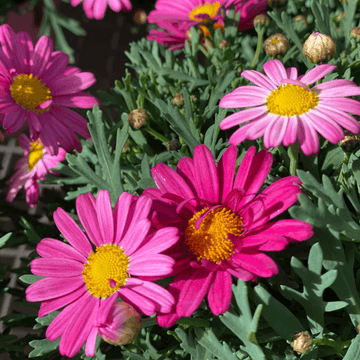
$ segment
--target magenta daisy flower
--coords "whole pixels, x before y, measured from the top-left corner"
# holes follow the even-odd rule
[[[173,224],[179,228],[182,240],[168,252],[177,260],[172,276],[177,274],[168,287],[169,292],[173,294],[176,304],[169,314],[158,314],[157,318],[160,325],[168,327],[174,324],[179,317],[192,315],[206,295],[211,310],[216,316],[227,311],[232,297],[232,275],[245,281],[255,280],[259,277],[270,277],[278,272],[278,268],[273,259],[263,252],[270,251],[282,251],[290,242],[306,240],[313,235],[312,226],[302,221],[290,219],[271,222],[271,220],[286,210],[297,201],[301,182],[297,176],[286,177],[277,181],[258,194],[272,166],[272,154],[265,150],[255,154],[255,147],[251,147],[246,153],[234,179],[237,155],[236,146],[231,146],[226,150],[217,165],[208,148],[204,144],[195,147],[193,160],[185,157],[180,160],[176,171],[161,163],[152,168],[152,174],[158,189],[146,189],[142,196],[153,197],[153,224],[159,228]]]
[[[346,97],[360,95],[360,88],[352,81],[338,79],[324,82],[310,88],[310,85],[321,79],[337,67],[333,65],[319,65],[309,71],[304,75],[298,77],[297,68],[285,68],[279,60],[271,60],[264,64],[265,75],[255,70],[244,70],[241,75],[256,85],[241,86],[223,97],[218,105],[222,108],[239,108],[246,107],[247,109],[235,113],[225,118],[220,124],[220,128],[224,130],[240,124],[247,123],[236,131],[229,139],[229,143],[236,145],[240,143],[245,139],[254,140],[263,136],[264,146],[267,148],[279,146],[282,142],[285,147],[298,141],[304,154],[308,155],[319,152],[319,133],[326,139],[335,144],[344,138],[342,127],[355,134],[360,132],[360,123],[348,113],[360,115],[360,102]]]
[[[81,144],[74,131],[87,138],[91,137],[87,127],[87,122],[84,118],[66,107],[85,108],[90,108],[99,103],[96,98],[82,91],[96,82],[93,73],[83,72],[78,68],[67,66],[70,56],[60,51],[53,51],[52,40],[46,36],[42,36],[34,47],[30,36],[24,32],[16,34],[10,26],[6,24],[0,27],[0,91],[1,95],[0,106],[0,121],[8,133],[16,132],[27,119],[30,132],[30,137],[33,141],[40,138],[45,148],[53,155],[58,154],[58,144],[67,151],[77,150],[81,152]]]
[[[150,231],[151,223],[148,217],[152,201],[148,198],[140,198],[124,192],[119,198],[113,212],[108,191],[100,189],[96,199],[89,193],[78,196],[76,200],[76,210],[85,233],[63,209],[59,208],[54,212],[54,221],[61,233],[69,244],[50,238],[42,239],[36,248],[41,258],[31,261],[31,270],[33,274],[46,277],[28,286],[26,293],[27,300],[33,302],[42,301],[39,313],[39,318],[65,306],[49,326],[45,336],[52,341],[61,336],[59,350],[61,354],[70,357],[74,356],[86,341],[85,352],[87,356],[94,356],[97,333],[111,339],[111,333],[102,331],[109,326],[109,313],[118,296],[133,307],[137,311],[147,315],[153,315],[156,311],[169,312],[174,304],[174,297],[159,285],[137,278],[143,275],[159,275],[164,278],[172,271],[174,263],[172,258],[160,253],[178,241],[178,229],[172,227],[155,231]],[[94,251],[92,244],[97,247]]]
[[[38,180],[44,180],[46,172],[55,175],[57,174],[49,169],[57,167],[59,163],[65,159],[66,153],[64,149],[60,148],[57,155],[52,155],[47,152],[39,138],[37,141],[31,141],[25,134],[21,134],[18,140],[20,145],[24,151],[24,156],[15,164],[16,173],[11,178],[9,182],[9,189],[7,197],[7,201],[12,202],[21,188],[24,186],[26,193],[26,201],[32,209],[38,201],[40,189],[39,188]]]
[[[82,2],[83,2],[83,9],[86,15],[90,19],[94,18],[98,20],[104,18],[107,6],[108,6],[115,12],[126,11],[131,11],[132,7],[130,0],[71,0],[71,5],[76,6]]]

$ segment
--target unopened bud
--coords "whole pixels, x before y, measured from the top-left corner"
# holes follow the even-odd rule
[[[275,57],[280,54],[284,53],[289,49],[290,45],[289,41],[286,36],[280,33],[276,33],[268,38],[264,41],[264,47],[265,51],[268,56]]]
[[[323,61],[331,58],[335,54],[336,50],[336,44],[334,40],[330,36],[317,32],[310,35],[303,45],[303,53],[310,61],[314,62],[318,62]]]
[[[336,17],[337,21],[341,21],[342,18],[345,18],[345,13],[344,12],[340,12]]]
[[[145,124],[148,120],[148,115],[145,109],[135,109],[129,113],[127,122],[128,121],[132,129],[135,130],[139,129],[145,125]]]
[[[360,40],[360,39],[358,39],[360,36],[360,29],[359,27],[355,27],[353,28],[352,28],[350,32],[350,36],[351,38]]]
[[[170,151],[176,151],[180,149],[181,147],[181,146],[178,140],[177,139],[174,139],[170,140],[170,141],[167,146],[167,150]]]
[[[147,20],[147,16],[146,12],[142,9],[139,9],[134,12],[132,19],[136,24],[142,25],[146,24]]]
[[[184,105],[184,98],[182,93],[180,92],[178,92],[172,100],[171,100],[174,105],[180,106]]]
[[[295,22],[295,25],[299,25],[297,24],[303,25],[307,25],[307,20],[305,16],[303,15],[298,15],[294,18]]]
[[[257,15],[256,15],[253,22],[254,24],[254,26],[262,26],[267,27],[270,23],[270,19],[267,15],[263,14],[259,14]]]
[[[124,302],[116,302],[110,310],[105,324],[101,324],[98,328],[99,334],[103,340],[112,345],[119,346],[128,344],[132,342],[138,335],[141,329],[142,325],[141,317],[132,306]]]
[[[306,331],[303,331],[298,333],[294,335],[292,346],[294,350],[295,351],[299,354],[309,351],[312,345],[312,344],[309,340],[311,339],[311,335]]]

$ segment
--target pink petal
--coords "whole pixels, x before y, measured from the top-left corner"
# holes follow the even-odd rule
[[[17,131],[20,129],[24,122],[26,118],[27,111],[20,106],[21,105],[16,105],[11,108],[5,115],[5,117],[3,121],[3,125],[4,129],[6,129],[8,133],[12,133]]]
[[[9,181],[9,190],[6,199],[8,202],[12,202],[20,190],[25,184],[32,176],[32,174],[28,171],[27,166],[25,163],[25,167],[18,170]]]
[[[327,74],[331,72],[338,67],[334,65],[325,64],[316,66],[305,74],[301,79],[301,81],[305,84],[311,84],[322,78]]]
[[[280,116],[270,124],[267,127],[264,134],[264,140],[263,138],[265,148],[275,147],[279,146],[282,142],[288,125],[289,119],[288,117],[282,117]]]
[[[85,284],[84,285],[68,294],[60,297],[49,300],[46,300],[42,302],[40,308],[38,316],[41,317],[47,315],[52,312],[57,310],[74,302],[85,294],[87,291]]]
[[[83,232],[76,223],[62,208],[58,208],[53,215],[55,223],[58,228],[64,237],[70,244],[72,246],[77,250],[84,256],[87,257],[91,254],[92,248],[89,241]]]
[[[137,224],[137,226],[132,226],[127,232],[119,244],[119,246],[122,246],[124,251],[126,255],[131,257],[133,253],[137,250],[144,240],[148,233],[151,227],[151,221],[148,219],[141,219]]]
[[[316,153],[318,153],[320,148],[319,137],[312,125],[306,122],[305,118],[299,117],[298,118],[298,137],[301,148],[305,155],[310,155]]]
[[[167,275],[171,273],[175,264],[175,260],[170,257],[166,255],[160,254],[148,254],[134,260],[131,258],[129,265],[129,270],[127,271],[130,275],[139,276]]]
[[[57,278],[71,277],[80,275],[84,269],[84,264],[75,260],[63,258],[40,258],[34,259],[31,263],[31,272],[36,275],[43,276],[47,276]]]
[[[30,68],[32,65],[31,58],[31,54],[33,50],[33,45],[32,40],[29,34],[25,32],[19,32],[18,34],[17,32],[17,36],[21,49],[22,47],[22,51],[24,64],[25,73],[27,74],[30,73]]]
[[[232,282],[231,275],[226,271],[217,270],[215,273],[214,279],[210,285],[208,293],[208,300],[210,308],[214,315],[218,315],[226,312],[230,306],[232,295]]]
[[[281,80],[286,78],[287,74],[285,69],[282,63],[278,60],[271,60],[267,62],[266,62],[263,67],[264,71],[267,76],[272,82],[274,85],[279,86]]]
[[[220,124],[220,129],[225,130],[237,125],[244,123],[248,121],[254,120],[267,113],[267,108],[264,106],[260,106],[258,107],[251,108],[244,110],[240,111],[226,117]]]
[[[129,288],[123,287],[118,290],[118,292],[122,300],[133,306],[134,308],[137,312],[145,314],[145,315],[149,316],[153,315],[156,311],[156,307],[154,303],[149,299],[144,296],[140,293],[133,291],[133,288]]]
[[[94,18],[98,20],[104,18],[107,6],[107,1],[95,1],[94,3],[93,10]]]
[[[232,275],[244,281],[248,281],[252,280],[255,281],[257,280],[257,276],[246,270],[242,269],[238,267],[234,267],[236,268],[228,268],[227,271],[228,272]]]
[[[50,81],[55,77],[62,73],[65,69],[65,68],[69,61],[69,55],[61,51],[55,51],[54,53],[53,51],[46,66],[46,68],[42,76],[42,82],[45,84],[50,84]]]
[[[219,107],[224,108],[238,108],[262,105],[266,103],[266,98],[270,95],[269,91],[259,87],[255,86],[241,86],[230,93],[226,95],[221,99],[219,103]]]
[[[93,96],[89,94],[83,92],[79,92],[79,93],[68,95],[54,96],[53,100],[55,104],[63,106],[79,108],[84,108],[88,109],[93,107],[95,104],[100,105],[99,101]]]
[[[198,307],[208,292],[211,283],[213,279],[214,273],[209,271],[203,267],[198,269],[190,269],[177,275],[169,286],[176,286],[179,281],[182,284],[178,298],[176,298],[176,312],[178,316],[190,316]]]
[[[96,343],[98,333],[98,329],[95,327],[93,327],[90,332],[87,338],[86,343],[85,349],[85,353],[87,357],[94,357],[95,353]]]
[[[197,189],[198,183],[194,181],[195,177],[196,170],[194,166],[194,162],[191,158],[185,157],[182,157],[177,165],[177,169],[176,170],[177,172],[183,179],[189,187],[194,195],[198,197],[200,196],[198,191]],[[191,205],[195,207],[197,206],[197,201],[195,200],[194,200],[187,202]]]
[[[235,170],[237,155],[237,148],[230,145],[224,153],[219,161],[217,166],[217,170],[219,182],[219,187],[221,195],[220,203],[224,203],[225,200],[231,190],[232,190],[234,181]]]
[[[298,74],[297,68],[293,67],[289,68],[284,69],[286,70],[286,78],[288,79],[297,80]]]
[[[99,226],[100,232],[102,236],[102,243],[105,244],[109,243],[113,243],[114,233],[114,229],[112,209],[110,197],[108,190],[99,190],[96,200],[96,210]]]
[[[43,238],[37,246],[36,249],[39,255],[45,258],[52,258],[50,257],[58,258],[62,257],[63,258],[75,260],[80,262],[84,264],[88,260],[80,252],[73,247],[61,241],[49,238]]]
[[[263,88],[271,91],[277,88],[278,85],[272,82],[273,81],[263,74],[257,71],[253,70],[246,70],[241,73],[241,76],[245,78],[261,88]]]
[[[47,65],[52,52],[53,52],[53,46],[52,39],[47,36],[43,35],[38,41],[33,52],[32,53],[32,57],[33,65],[31,69],[32,73],[39,78],[42,78],[43,71],[44,71]]]
[[[76,210],[80,221],[86,233],[92,242],[95,246],[99,246],[103,245],[102,239],[95,206],[95,199],[91,193],[87,193],[79,195],[76,199]],[[89,255],[87,253],[86,257]]]
[[[217,176],[217,172],[215,162],[213,156],[208,148],[204,145],[200,145],[195,147],[193,156],[195,169],[196,169],[195,176],[195,180],[198,184],[197,188],[200,193],[200,197],[209,201],[212,203],[217,203],[219,200],[219,185]]]
[[[89,72],[83,72],[65,76],[59,76],[51,80],[51,84],[49,84],[50,89],[52,94],[55,96],[74,94],[86,89],[92,85],[96,82],[96,80],[93,74]]]
[[[289,121],[288,124],[283,140],[283,145],[286,146],[290,146],[288,145],[293,144],[296,142],[298,130],[298,123],[297,116],[292,116],[294,117],[289,117]]]
[[[247,250],[246,252],[242,252],[233,254],[232,259],[233,262],[240,266],[244,269],[258,276],[265,277],[270,277],[278,273],[278,268],[275,262],[268,256],[264,254],[255,251]]]
[[[34,283],[29,286],[26,290],[26,299],[31,302],[42,301],[51,299],[66,295],[76,290],[84,285],[83,277],[81,274],[80,276],[65,278],[58,279],[49,277],[41,279]]]

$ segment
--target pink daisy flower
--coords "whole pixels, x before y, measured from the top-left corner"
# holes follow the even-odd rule
[[[334,70],[336,66],[327,64],[317,66],[309,71],[305,75],[299,76],[296,68],[285,68],[279,60],[271,60],[264,64],[265,75],[255,70],[245,70],[240,74],[257,86],[241,86],[223,97],[218,105],[222,108],[239,108],[246,107],[247,109],[235,113],[225,118],[220,124],[220,128],[224,130],[240,124],[247,123],[232,134],[229,140],[229,144],[237,145],[245,139],[254,140],[263,136],[264,146],[267,148],[279,146],[282,142],[285,147],[299,141],[302,151],[307,155],[319,152],[319,133],[326,139],[335,144],[344,138],[342,127],[355,134],[360,132],[360,123],[348,113],[360,115],[360,102],[346,97],[360,95],[360,89],[354,82],[340,79],[324,82],[310,88],[312,84]]]
[[[105,190],[100,190],[96,199],[89,193],[78,196],[76,200],[76,210],[85,233],[63,209],[59,208],[54,212],[54,222],[69,244],[50,238],[42,239],[36,248],[41,258],[31,261],[31,270],[33,274],[46,277],[28,286],[26,293],[27,300],[33,302],[42,301],[39,313],[41,317],[65,306],[49,326],[45,336],[52,341],[61,336],[59,350],[61,354],[70,357],[74,356],[86,341],[85,352],[87,356],[94,356],[96,339],[98,333],[112,340],[116,340],[109,331],[103,331],[109,324],[109,312],[119,296],[137,311],[147,315],[153,315],[156,311],[169,312],[174,304],[174,297],[159,285],[148,281],[140,280],[137,276],[146,275],[159,275],[164,278],[172,271],[174,263],[172,258],[160,253],[178,241],[178,229],[173,227],[150,232],[151,222],[148,217],[152,201],[148,198],[139,198],[127,193],[122,193],[112,211],[109,193]],[[92,244],[97,247],[94,251]]]
[[[57,174],[49,169],[56,168],[61,161],[65,160],[66,151],[60,147],[57,155],[52,155],[47,152],[39,138],[37,141],[31,141],[25,134],[21,134],[18,139],[20,145],[24,151],[24,156],[16,163],[15,168],[17,171],[11,178],[9,182],[9,189],[7,197],[7,201],[12,202],[21,188],[24,186],[26,193],[26,201],[32,209],[38,201],[40,189],[39,188],[38,180],[44,180],[46,172],[55,175]]]
[[[87,127],[87,122],[84,118],[66,107],[90,108],[99,103],[96,98],[82,91],[96,82],[93,73],[83,72],[78,68],[67,66],[70,56],[60,51],[53,51],[52,40],[46,36],[42,36],[34,47],[30,36],[24,32],[16,34],[10,26],[6,24],[0,27],[0,92],[1,96],[0,105],[0,121],[8,133],[17,132],[27,118],[32,141],[40,138],[45,148],[53,155],[58,154],[58,144],[67,151],[77,150],[81,152],[81,144],[74,131],[87,138],[91,137]]]
[[[94,18],[98,20],[104,18],[107,6],[108,6],[115,12],[126,11],[130,11],[132,8],[132,3],[128,0],[83,0],[71,0],[71,5],[76,6],[83,1],[83,9],[86,15],[90,19]]]
[[[255,147],[251,147],[246,153],[234,179],[237,155],[236,146],[231,146],[226,150],[217,165],[208,148],[204,145],[195,146],[193,160],[184,156],[179,162],[176,171],[161,163],[152,168],[152,174],[158,189],[146,189],[142,196],[153,197],[153,224],[159,228],[173,224],[179,228],[182,240],[168,252],[177,260],[172,275],[176,275],[168,287],[169,292],[175,297],[175,305],[169,314],[158,314],[157,318],[159,325],[168,327],[174,324],[182,316],[189,316],[197,309],[206,294],[211,311],[216,315],[227,312],[232,296],[232,275],[245,281],[254,281],[259,277],[271,277],[279,271],[275,261],[265,254],[266,251],[282,251],[290,242],[307,240],[313,233],[311,225],[298,220],[289,219],[269,222],[286,210],[297,201],[301,182],[297,176],[286,177],[277,181],[258,194],[272,166],[272,154],[265,150],[255,154]]]
[[[259,13],[265,10],[266,6],[266,0],[221,0],[217,1],[213,0],[187,0],[175,3],[170,3],[166,0],[158,0],[155,4],[155,10],[150,13],[147,19],[151,23],[155,23],[165,30],[150,30],[150,34],[146,39],[153,40],[165,45],[172,45],[171,49],[178,49],[184,47],[184,43],[187,38],[186,31],[195,25],[203,25],[211,20],[223,24],[224,16],[220,14],[222,8],[228,11],[230,5],[234,4],[236,12],[241,11],[241,19],[239,23],[239,30],[244,30],[253,27],[253,19]]]

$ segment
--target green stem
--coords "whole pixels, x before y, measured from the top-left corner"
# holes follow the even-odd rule
[[[262,46],[263,46],[263,39],[264,29],[262,29],[258,31],[258,39],[257,46],[253,61],[250,67],[250,69],[254,69],[256,66],[258,62]]]
[[[144,129],[146,131],[153,136],[161,141],[166,145],[168,144],[170,140],[169,140],[165,137],[154,130],[150,127],[149,126]]]
[[[290,145],[290,167],[289,171],[291,176],[295,176],[298,165],[299,146],[299,144],[297,140],[296,143]]]
[[[187,317],[189,318],[182,317],[175,323],[178,324],[187,325],[191,325],[197,327],[210,327],[210,321],[204,319]],[[143,326],[142,327],[144,328],[158,324],[157,323],[155,316],[154,318],[148,318],[142,319]]]

